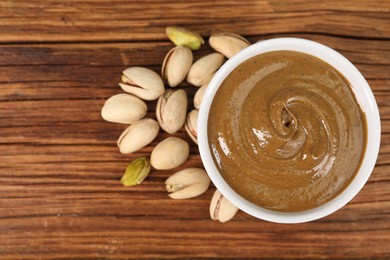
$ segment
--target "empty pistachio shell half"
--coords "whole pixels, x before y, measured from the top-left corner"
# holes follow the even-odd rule
[[[231,33],[221,32],[223,33],[217,33],[212,35],[209,39],[209,43],[212,48],[218,52],[222,53],[225,57],[230,58],[243,49],[249,46],[250,44],[248,40],[237,34]]]
[[[163,62],[162,69],[161,73],[164,80],[166,80],[171,87],[175,87],[181,83],[185,79],[193,61],[192,51],[188,48],[184,46],[177,46],[169,51],[166,56]]]
[[[185,28],[181,27],[173,26],[169,26],[171,27],[166,27],[166,33],[168,37],[175,45],[180,46],[186,46],[190,48],[192,50],[198,50],[204,42],[204,40],[201,35],[195,32]]]
[[[123,83],[119,83],[120,86],[124,91],[137,96],[142,99],[147,100],[155,100],[163,94],[164,90],[164,84],[160,76],[155,72],[149,69],[141,67],[132,67],[123,71],[122,79]]]
[[[153,119],[145,118],[134,123],[124,130],[117,142],[118,148],[122,154],[128,154],[136,151],[144,147],[150,143],[155,139],[158,134],[159,130],[159,126],[157,122]]]
[[[223,223],[228,221],[232,219],[239,209],[235,206],[229,201],[217,190],[216,190],[212,198],[210,205],[210,213],[211,219],[216,220],[217,220]]]
[[[151,156],[150,162],[153,167],[158,170],[165,170],[172,169],[179,166],[184,163],[187,159],[189,155],[189,146],[187,142],[177,137],[168,137],[157,145],[152,151]]]
[[[201,86],[209,82],[212,78],[221,65],[224,63],[224,57],[222,54],[218,53],[212,53],[201,58],[194,63],[191,67],[189,72],[187,76],[187,81],[191,84],[195,86]]]
[[[196,91],[198,92],[196,92],[193,100],[194,106],[196,109],[200,109],[200,106],[203,99],[203,97],[205,93],[208,86],[208,83],[205,84]]]
[[[159,98],[156,109],[156,116],[159,123],[162,129],[168,133],[172,134],[178,131],[184,124],[186,118],[187,106],[187,96],[185,90],[179,89],[181,90],[166,90],[164,94]]]
[[[127,167],[125,173],[121,179],[121,183],[125,186],[132,186],[140,184],[148,175],[150,171],[150,164],[147,158],[146,157],[142,157],[135,160],[130,163]]]
[[[184,199],[193,198],[198,196],[204,193],[208,188],[210,184],[210,180],[207,174],[203,169],[199,168],[188,168],[175,173],[165,181],[167,191],[170,193],[169,196],[174,199]]]
[[[193,141],[197,144],[198,144],[197,135],[197,126],[198,116],[199,110],[195,109],[194,108],[187,116],[187,117],[185,125],[185,129],[188,134]]]
[[[132,95],[126,94],[119,94],[111,97],[106,101],[101,111],[101,115],[104,120],[111,122],[126,124],[130,124],[142,118],[146,115],[147,110],[147,106],[144,101]]]

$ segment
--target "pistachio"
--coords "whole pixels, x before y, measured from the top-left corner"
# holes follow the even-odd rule
[[[190,49],[184,46],[177,46],[170,50],[165,57],[163,62],[162,69],[161,73],[164,80],[166,80],[171,87],[175,87],[181,83],[185,79],[193,61],[193,57],[192,53]]]
[[[147,158],[146,157],[142,157],[135,160],[130,163],[127,167],[125,173],[121,179],[121,183],[125,186],[132,186],[140,184],[148,175],[150,171],[150,164]]]
[[[216,190],[212,198],[210,205],[210,213],[211,219],[216,220],[217,220],[223,223],[228,221],[232,219],[239,209],[235,206],[229,201],[217,190]]]
[[[160,76],[155,72],[149,69],[141,67],[131,67],[123,71],[122,79],[123,83],[119,83],[119,84],[123,91],[124,91],[137,96],[142,99],[147,100],[155,100],[163,94],[164,90],[164,84]]]
[[[208,188],[210,184],[210,180],[207,174],[203,169],[199,168],[188,168],[175,173],[165,181],[167,191],[170,192],[169,196],[174,199],[184,199],[193,198],[198,196],[204,193]]]
[[[158,170],[165,170],[172,169],[179,166],[184,163],[187,159],[189,155],[189,146],[187,142],[177,137],[168,137],[157,145],[152,151],[151,156],[150,162],[153,167]]]
[[[198,92],[196,92],[193,100],[194,106],[196,109],[200,109],[200,106],[204,95],[209,83],[205,84],[196,91]]]
[[[197,135],[197,128],[198,114],[199,110],[195,109],[194,109],[187,115],[187,119],[185,125],[185,129],[188,134],[193,141],[197,144],[198,144]]]
[[[156,116],[159,123],[162,129],[168,133],[172,134],[178,131],[183,125],[185,121],[187,109],[187,96],[185,90],[179,89],[181,90],[166,90],[164,94],[159,98],[156,109]]]
[[[136,151],[144,147],[150,143],[155,139],[158,134],[159,130],[159,126],[157,122],[153,119],[145,118],[134,123],[124,130],[117,142],[118,148],[122,154],[128,154]]]
[[[173,26],[168,26],[170,27],[166,27],[166,33],[168,37],[175,45],[180,46],[186,46],[190,48],[192,50],[198,50],[204,42],[204,40],[201,35],[195,32],[185,28],[181,27]]]
[[[193,85],[196,86],[201,86],[205,84],[210,81],[216,72],[223,63],[224,61],[224,57],[222,54],[218,53],[212,53],[201,58],[194,63],[191,67],[189,72],[187,76],[187,81]]]
[[[147,109],[147,105],[140,99],[132,95],[126,94],[118,94],[111,97],[105,102],[103,107],[101,111],[101,115],[104,120],[111,122],[126,124],[130,124],[142,118],[146,115]]]
[[[249,46],[250,44],[248,40],[237,34],[231,33],[221,32],[223,33],[218,33],[211,35],[210,40],[209,38],[209,43],[212,48],[218,52],[222,53],[225,57],[230,58],[243,49]]]

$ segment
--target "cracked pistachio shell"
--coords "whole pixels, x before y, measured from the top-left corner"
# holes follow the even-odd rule
[[[147,100],[154,100],[160,97],[164,92],[164,84],[160,76],[155,72],[149,69],[141,67],[130,67],[123,71],[122,79],[123,83],[119,83],[119,84],[123,91],[134,95],[142,99]]]
[[[157,145],[153,150],[151,154],[150,162],[153,167],[158,170],[167,170],[175,168],[183,164],[187,159],[189,155],[189,146],[187,142],[177,137],[168,137]]]
[[[231,33],[221,32],[223,33],[217,33],[212,35],[209,39],[209,43],[212,48],[218,52],[222,53],[226,58],[230,58],[243,49],[249,46],[250,44],[248,40],[237,34]]]
[[[224,57],[222,54],[218,53],[213,53],[200,58],[200,59],[193,63],[187,76],[187,81],[191,84],[195,86],[201,86],[209,82],[212,78],[216,72],[224,62]]]
[[[181,83],[185,79],[193,61],[192,51],[188,48],[184,46],[177,46],[170,50],[165,57],[163,62],[162,69],[161,73],[164,80],[166,80],[171,87],[175,87]]]
[[[134,123],[124,130],[117,142],[118,148],[122,154],[127,154],[132,153],[144,147],[149,144],[157,137],[159,130],[159,126],[157,122],[153,119],[145,118]]]
[[[121,179],[121,183],[125,186],[130,186],[139,185],[148,175],[150,171],[150,164],[147,158],[146,157],[142,157],[135,160],[130,163],[127,167],[125,173]]]
[[[205,84],[196,91],[198,92],[196,92],[193,100],[194,106],[196,109],[200,109],[200,106],[203,99],[203,97],[207,89],[209,83],[207,83]]]
[[[146,115],[147,110],[147,106],[144,101],[132,95],[126,94],[119,94],[111,97],[105,102],[103,107],[101,111],[101,115],[104,120],[111,122],[126,124],[130,124],[142,118]]]
[[[181,89],[177,90],[166,90],[164,94],[159,98],[156,109],[156,116],[159,123],[162,129],[167,132],[171,134],[176,132],[184,125],[186,117],[187,107],[187,96],[185,91]]]
[[[203,169],[199,168],[188,168],[175,173],[165,181],[167,191],[170,193],[169,196],[174,199],[184,199],[193,198],[198,196],[204,193],[208,188],[210,184],[210,180],[207,174]]]
[[[198,144],[197,135],[197,126],[198,116],[199,110],[195,109],[194,108],[187,116],[187,117],[185,125],[185,129],[188,134],[193,141],[197,144]]]
[[[212,198],[210,205],[210,213],[211,219],[216,220],[217,220],[223,223],[228,221],[232,219],[239,209],[235,206],[229,201],[217,190],[216,190]]]
[[[198,50],[204,42],[204,40],[201,35],[195,32],[185,28],[176,26],[168,26],[170,27],[166,27],[166,33],[168,37],[175,45],[180,46],[185,46],[191,49],[192,50]]]

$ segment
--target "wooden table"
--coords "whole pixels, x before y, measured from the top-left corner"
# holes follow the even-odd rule
[[[341,258],[390,257],[390,2],[386,0],[324,1],[183,1],[146,0],[138,1],[80,0],[58,1],[28,0],[1,0],[0,5],[0,259],[71,259],[180,258],[184,257],[205,258],[309,258],[332,257]],[[165,36],[164,28],[169,25],[182,25],[198,31],[207,37],[214,31],[229,31],[242,34],[252,42],[282,36],[295,36],[314,40],[334,48],[353,62],[367,79],[373,90],[380,108],[382,123],[382,143],[376,167],[368,182],[356,198],[339,211],[323,219],[306,224],[284,225],[260,221],[240,211],[231,222],[223,224],[210,220],[208,210],[214,187],[197,199],[177,201],[169,199],[163,183],[175,171],[153,171],[142,185],[130,188],[123,187],[119,181],[128,163],[136,157],[149,155],[154,145],[168,135],[163,133],[149,146],[132,155],[120,155],[115,141],[126,126],[108,123],[101,119],[100,110],[106,98],[121,92],[117,84],[120,79],[121,71],[130,66],[146,66],[159,71],[164,55],[172,46]],[[175,135],[185,138],[191,145],[190,159],[181,167],[202,166],[198,150],[182,129]],[[194,54],[197,58],[212,51],[207,45]],[[148,102],[148,116],[155,117],[155,102]],[[196,89],[184,84],[184,88],[192,99]]]

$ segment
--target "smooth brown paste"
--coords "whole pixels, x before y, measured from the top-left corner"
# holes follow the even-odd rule
[[[334,68],[321,60],[304,53],[289,51],[275,51],[256,56],[246,61],[233,70],[219,88],[213,100],[208,121],[208,130],[209,146],[218,169],[225,180],[242,197],[260,206],[274,210],[291,212],[307,210],[323,204],[335,197],[351,182],[360,166],[366,145],[366,123],[365,116],[359,105],[347,80]]]

